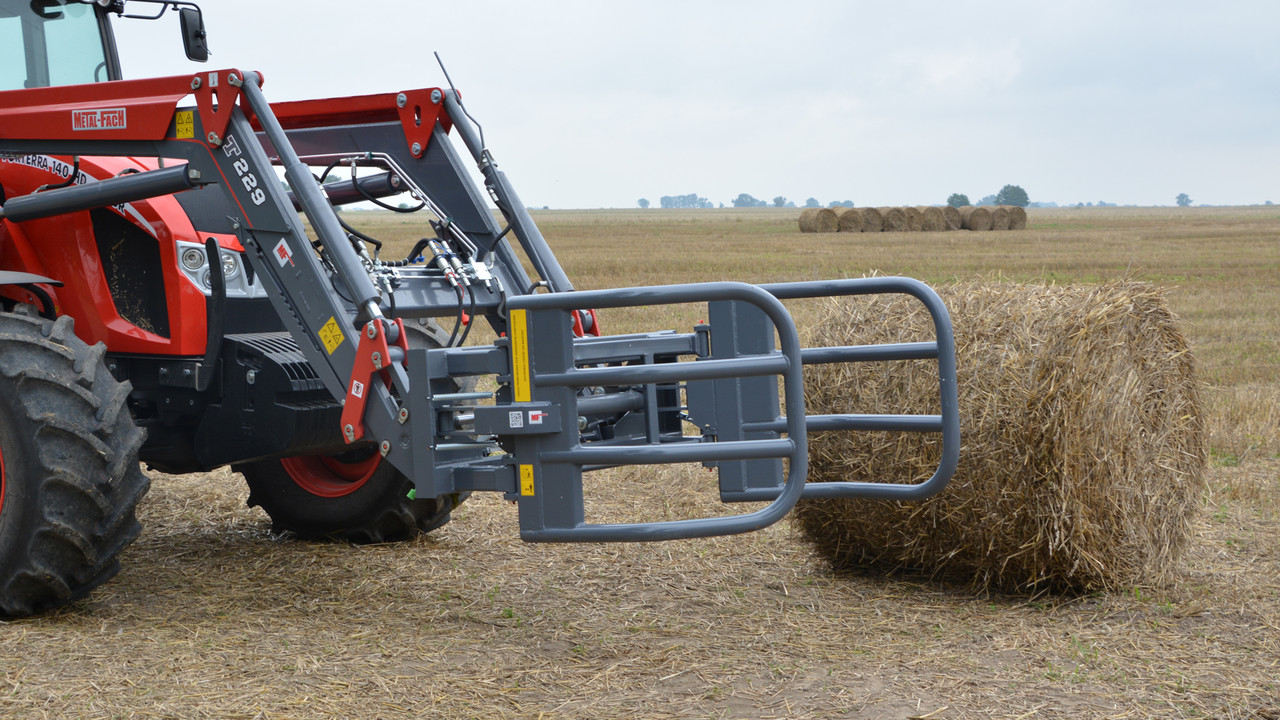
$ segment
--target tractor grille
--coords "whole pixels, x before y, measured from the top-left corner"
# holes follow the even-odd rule
[[[116,310],[121,318],[143,330],[164,337],[170,337],[170,326],[165,293],[166,286],[157,240],[128,220],[107,209],[90,210],[90,217],[98,248],[100,260]]]

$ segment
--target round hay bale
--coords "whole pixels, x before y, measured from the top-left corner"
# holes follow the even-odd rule
[[[959,208],[962,218],[962,226],[964,230],[979,231],[988,231],[992,229],[990,212],[986,207],[964,206]]]
[[[947,223],[947,229],[952,230],[959,230],[963,229],[963,219],[959,209],[949,205],[940,208],[943,213]]]
[[[991,229],[997,231],[1005,231],[1010,229],[1010,214],[1006,206],[995,206],[991,208]]]
[[[923,214],[917,207],[904,207],[901,208],[905,215],[907,220],[907,230],[913,232],[920,232],[923,228]]]
[[[819,232],[823,233],[838,232],[838,219],[834,210],[827,208],[805,208],[802,212],[799,219],[799,227],[802,232]]]
[[[887,232],[898,232],[907,230],[907,219],[905,214],[901,208],[891,207],[883,207],[877,208],[882,218],[882,231]]]
[[[927,206],[922,206],[916,209],[920,213],[921,221],[921,230],[928,232],[944,231],[948,229],[948,224],[943,210],[939,207]]]
[[[881,232],[883,228],[883,218],[880,212],[875,208],[860,208],[859,212],[862,218],[864,232]]]
[[[854,208],[838,208],[836,212],[838,223],[838,231],[843,232],[863,232],[863,222],[861,214]]]
[[[918,503],[862,500],[802,500],[795,516],[798,529],[837,570],[909,566],[982,588],[1014,592],[1120,590],[1160,582],[1188,541],[1191,519],[1205,488],[1206,437],[1200,386],[1190,348],[1161,291],[1144,283],[1118,282],[1082,287],[961,284],[940,290],[955,323],[962,444],[959,465],[946,490]],[[810,413],[938,413],[936,364],[925,361],[806,367],[806,403]],[[810,437],[810,482],[847,480],[918,482],[930,476],[939,459],[938,436],[907,433],[816,433]],[[882,298],[830,302],[807,342],[826,345],[916,340],[933,337],[926,311],[915,301]]]
[[[1027,212],[1022,206],[1006,206],[1009,213],[1009,230],[1022,230],[1026,229],[1027,221]]]

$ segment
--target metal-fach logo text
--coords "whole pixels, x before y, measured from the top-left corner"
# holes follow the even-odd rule
[[[116,130],[127,128],[127,112],[125,108],[112,108],[110,109],[78,110],[72,111],[72,130],[77,131]]]

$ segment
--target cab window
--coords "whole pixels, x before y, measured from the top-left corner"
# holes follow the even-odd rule
[[[98,82],[109,79],[101,29],[93,6],[66,0],[0,0],[0,90],[7,90]]]

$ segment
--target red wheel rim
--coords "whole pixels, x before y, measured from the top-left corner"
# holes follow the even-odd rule
[[[296,484],[309,493],[320,497],[333,498],[341,497],[356,491],[368,481],[376,470],[381,459],[378,454],[372,453],[366,458],[350,462],[327,456],[305,456],[285,458],[280,461],[282,466]]]

